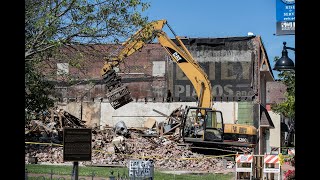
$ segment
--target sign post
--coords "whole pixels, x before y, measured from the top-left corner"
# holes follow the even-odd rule
[[[295,33],[295,0],[276,0],[276,35],[294,35]]]
[[[74,180],[78,180],[78,169],[79,161],[91,161],[92,151],[91,145],[92,139],[92,130],[89,128],[64,128],[63,135],[63,161],[73,161],[73,170],[72,175],[74,179]]]
[[[74,180],[78,180],[78,173],[79,175],[78,170],[78,161],[74,161],[76,162],[73,162],[73,170],[72,175],[74,178]]]

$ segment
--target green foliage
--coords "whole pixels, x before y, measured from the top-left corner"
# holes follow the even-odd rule
[[[143,17],[140,13],[149,7],[149,3],[142,0],[110,0],[106,1],[94,0],[89,1],[85,0],[25,0],[25,60],[26,68],[25,74],[26,114],[38,113],[53,105],[53,101],[49,97],[50,91],[54,88],[46,81],[52,75],[51,79],[56,77],[55,64],[57,60],[70,63],[69,65],[79,69],[83,67],[84,61],[82,49],[77,49],[77,55],[64,51],[58,51],[64,48],[72,48],[76,45],[86,44],[116,43],[128,38],[135,31],[145,25],[147,21],[147,17]],[[47,68],[53,68],[52,72]]]
[[[53,88],[52,84],[51,84],[46,81],[44,81],[44,79],[43,75],[38,72],[35,68],[34,62],[26,62],[25,65],[25,85],[26,83],[25,90],[25,116],[26,120],[32,119],[33,118],[47,110],[48,108],[53,106],[53,99],[50,98],[50,94],[52,94],[52,90]]]
[[[284,83],[286,85],[287,89],[285,95],[286,100],[282,102],[274,105],[271,107],[273,111],[277,113],[282,114],[286,117],[293,119],[295,119],[295,71],[281,71],[278,76],[279,76],[280,81]],[[276,56],[275,60],[279,59]]]
[[[25,34],[25,43],[26,47],[25,56],[26,58],[41,51],[45,51],[49,48],[56,47],[63,45],[90,43],[115,42],[122,38],[126,38],[130,33],[135,31],[146,23],[148,17],[142,17],[141,12],[145,10],[149,5],[149,4],[140,0],[112,0],[104,1],[94,0],[90,1],[78,0],[58,0],[54,1],[48,0],[43,1],[37,0],[26,0],[25,7],[26,7]]]
[[[289,93],[285,93],[286,100],[280,103],[273,105],[272,106],[272,110],[277,113],[282,114],[286,117],[293,118],[295,118],[295,96],[289,95],[287,94]]]

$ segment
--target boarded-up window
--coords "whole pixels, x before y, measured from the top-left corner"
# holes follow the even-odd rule
[[[67,63],[57,63],[57,73],[58,77],[60,75],[65,75],[69,74],[69,64]]]
[[[164,77],[165,73],[165,61],[153,61],[153,63],[152,76]]]
[[[253,124],[253,103],[249,101],[250,102],[238,102],[238,124],[254,125]]]

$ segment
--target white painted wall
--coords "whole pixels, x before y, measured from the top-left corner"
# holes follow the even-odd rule
[[[95,127],[97,124],[99,127],[100,123],[101,106],[100,104],[102,103],[98,102],[83,102],[82,106],[83,106],[82,116],[82,120],[86,121],[85,124],[90,127]]]
[[[222,111],[223,115],[224,123],[233,124],[235,123],[238,118],[238,103],[236,102],[215,102],[213,106],[214,109],[215,107],[215,110],[219,110]]]
[[[152,110],[154,109],[163,113],[167,115],[171,115],[172,111],[178,108],[182,105],[183,109],[186,105],[191,106],[196,106],[196,102],[182,102],[160,103],[154,103],[150,102],[146,103],[142,102],[132,102],[115,110],[112,107],[108,102],[102,102],[101,105],[101,118],[100,125],[105,126],[107,123],[109,126],[113,126],[120,121],[124,121],[127,127],[143,127],[145,121],[149,118],[155,119],[158,123],[166,120],[167,118],[158,113]],[[223,113],[225,123],[233,123],[237,118],[237,102],[216,102],[213,107],[217,110],[221,110]],[[160,116],[158,117],[151,117],[153,116]]]
[[[57,75],[64,75],[69,74],[69,63],[57,63]]]
[[[273,113],[275,112],[269,111],[268,111],[271,118],[273,122],[275,127],[274,129],[270,129],[270,146],[273,147],[280,147],[281,145],[281,139],[280,141],[281,133],[281,126],[280,115]]]
[[[114,110],[110,103],[104,102],[106,103],[101,103],[101,120],[100,125],[105,126],[107,123],[109,126],[113,126],[120,121],[124,121],[127,127],[143,127],[145,121],[149,118],[154,118],[158,122],[166,121],[166,117],[160,117],[162,115],[152,110],[154,109],[168,115],[174,110],[182,105],[184,106],[187,105],[194,106],[197,104],[194,102],[189,102],[187,103],[183,102],[161,103],[154,103],[150,102],[146,103],[142,102],[132,102],[121,107],[116,110]],[[158,117],[151,117],[153,116],[160,116]]]
[[[115,110],[113,108],[108,102],[90,102],[90,105],[85,104],[85,101],[83,104],[82,116],[84,120],[88,121],[88,125],[95,123],[100,124],[102,129],[105,125],[113,126],[120,121],[124,121],[127,127],[143,127],[145,121],[149,118],[153,118],[159,123],[167,120],[167,118],[158,113],[152,110],[154,109],[163,113],[169,116],[173,111],[181,106],[183,109],[186,105],[189,106],[196,106],[196,102],[180,102],[160,103],[147,102],[149,103],[141,102],[131,102]],[[238,115],[238,102],[215,102],[213,106],[216,110],[220,110],[223,114],[224,122],[234,124],[237,119]],[[59,108],[64,110],[80,119],[81,103],[77,102],[71,102],[66,105],[60,105]],[[96,114],[100,112],[100,117]]]
[[[165,66],[166,67],[165,61],[153,61],[152,76],[155,77],[164,77],[164,76],[166,72]]]
[[[62,109],[74,116],[78,118],[82,117],[81,116],[81,106],[80,104],[82,103],[78,102],[70,102],[65,105],[58,105],[58,109]]]

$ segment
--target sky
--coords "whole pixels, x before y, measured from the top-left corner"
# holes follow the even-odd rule
[[[276,31],[276,0],[194,0],[149,0],[151,6],[142,14],[148,16],[149,21],[165,19],[178,36],[186,36],[192,38],[215,38],[230,37],[247,36],[249,31],[250,32],[257,36],[261,36],[262,41],[265,48],[272,68],[275,66],[273,61],[276,56],[281,57],[281,53],[283,48],[283,41],[287,42],[287,47],[295,47],[295,35],[275,35]],[[292,50],[288,50],[288,55],[295,63],[295,52]],[[276,80],[278,77],[278,71],[273,71]],[[170,37],[175,37],[168,31],[166,31]]]

